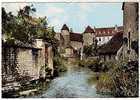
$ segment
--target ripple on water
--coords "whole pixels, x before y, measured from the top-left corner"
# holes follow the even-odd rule
[[[40,97],[49,98],[71,98],[78,97],[76,98],[80,97],[78,98],[87,97],[99,97],[98,93],[97,95],[96,92],[96,88],[88,84],[87,81],[90,75],[88,74],[87,70],[85,71],[86,70],[82,70],[78,71],[72,71],[67,73],[62,76],[55,79],[51,82],[49,86],[50,86],[48,90],[43,93]]]

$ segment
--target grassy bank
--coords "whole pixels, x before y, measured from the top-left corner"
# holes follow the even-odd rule
[[[110,66],[110,68],[106,73],[102,73],[100,77],[96,87],[97,89],[97,91],[102,92],[110,92],[113,96],[118,97],[137,97],[138,95],[138,63],[137,61],[133,62],[120,61],[116,63],[111,63],[109,64],[108,62],[108,66]]]

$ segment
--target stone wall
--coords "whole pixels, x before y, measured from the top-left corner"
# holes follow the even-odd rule
[[[82,42],[72,41],[70,43],[72,47],[76,50],[80,50],[78,49],[82,48]]]
[[[18,80],[18,78],[27,77],[28,77],[28,80],[34,80],[39,79],[40,73],[41,65],[45,65],[45,63],[43,63],[41,57],[40,58],[41,54],[41,49],[29,48],[14,47],[10,46],[12,47],[3,47],[2,52],[3,52],[2,55],[2,75],[3,81],[7,82],[14,81]]]
[[[53,58],[54,54],[53,53],[52,46],[49,46],[47,50],[48,52],[48,66],[52,71],[51,70],[51,74],[52,76],[54,71],[53,64]]]
[[[138,59],[138,55],[136,53],[134,49],[132,49],[132,45],[133,46],[137,47],[135,48],[138,49],[138,39],[139,41],[138,36],[139,38],[138,33],[139,35],[138,30],[138,24],[139,26],[138,21],[139,16],[138,13],[138,3],[132,2],[125,2],[123,5],[123,17],[124,33],[124,37],[123,35],[124,39],[128,39],[127,40],[127,41],[125,40],[123,46],[122,53],[123,51],[123,59],[129,58],[127,59],[132,60],[136,60]],[[134,44],[132,43],[137,42]]]
[[[130,35],[131,41],[138,39],[138,3],[132,2],[126,2],[124,3],[123,12],[123,17],[124,31],[125,35],[124,33],[124,37],[128,37],[128,34],[130,31]]]
[[[94,37],[92,33],[83,33],[83,41],[84,41],[83,45],[91,45],[93,42],[93,37]]]
[[[37,48],[38,48],[42,49],[38,51],[38,63],[37,64],[39,72],[38,70],[38,72],[40,75],[40,77],[45,77],[45,70],[46,58],[47,60],[46,55],[47,57],[45,50],[45,41],[44,43],[42,39],[36,39],[35,44],[34,42],[34,46]]]
[[[2,77],[5,82],[11,80],[16,81],[16,78],[25,77],[29,77],[29,80],[36,80],[40,78],[40,77],[44,77],[45,79],[45,64],[48,64],[49,66],[49,67],[53,68],[53,60],[52,62],[53,57],[53,53],[52,48],[47,50],[48,54],[49,55],[46,55],[45,50],[45,42],[44,42],[41,40],[37,40],[35,43],[35,47],[33,48],[29,47],[25,47],[9,46],[3,46],[2,49]],[[46,59],[47,57],[48,61],[46,63]]]
[[[38,71],[39,68],[37,67],[42,67],[37,65],[38,63],[38,56],[37,58],[38,54],[37,55],[38,51],[39,50],[35,51],[31,50],[33,49],[18,48],[17,57],[17,63],[18,61],[17,66],[18,72],[20,75],[21,76],[29,76],[34,79],[38,79],[39,77],[39,72],[38,74],[39,70]]]

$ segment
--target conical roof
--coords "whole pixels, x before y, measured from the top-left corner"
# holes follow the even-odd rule
[[[68,30],[69,32],[69,29],[67,25],[65,24],[64,24],[61,30]]]
[[[94,30],[89,26],[88,25],[84,32],[85,33],[94,33]]]

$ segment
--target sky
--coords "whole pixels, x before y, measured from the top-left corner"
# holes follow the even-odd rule
[[[5,7],[7,12],[11,11],[12,13],[16,15],[19,8],[23,8],[25,5],[29,5],[33,4],[36,9],[36,13],[33,15],[37,17],[42,17],[46,16],[49,26],[53,26],[56,32],[60,32],[63,25],[64,24],[65,24],[75,32],[80,32],[78,33],[84,32],[85,29],[88,25],[92,27],[112,27],[116,25],[120,26],[123,25],[123,18],[122,3],[39,3],[35,2],[37,3],[2,3],[2,6]]]

